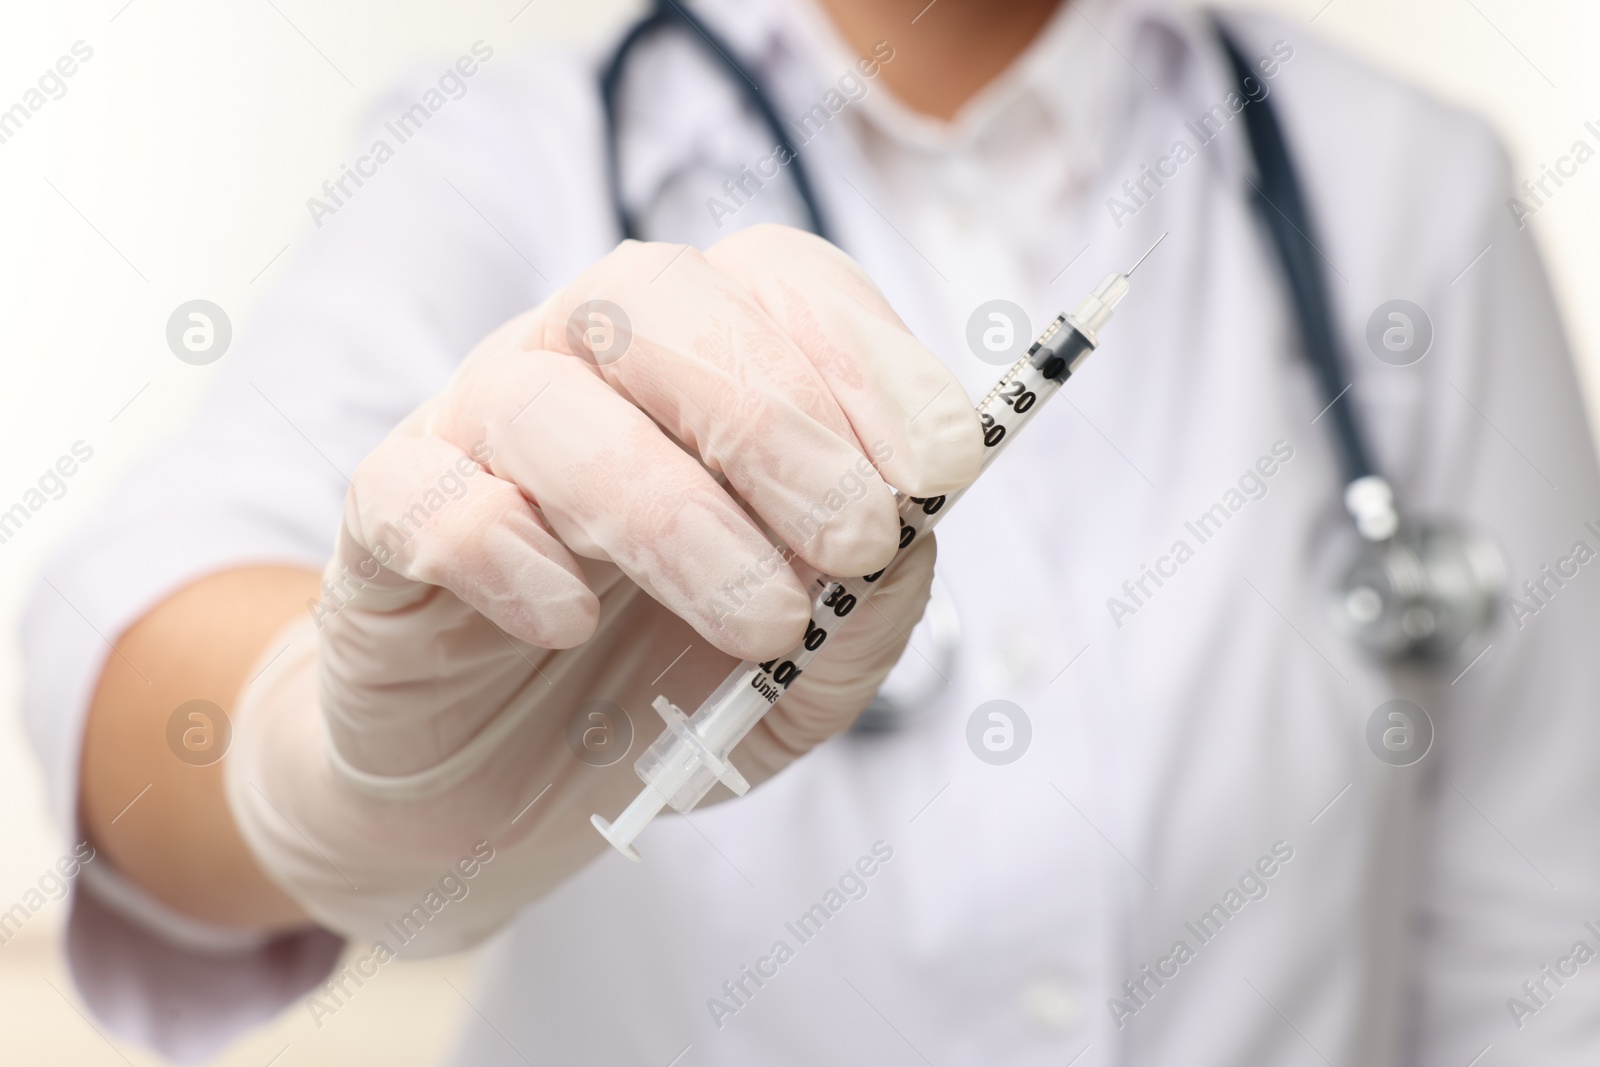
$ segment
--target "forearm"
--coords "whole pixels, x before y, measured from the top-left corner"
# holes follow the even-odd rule
[[[212,702],[230,716],[253,667],[273,637],[318,593],[320,577],[312,571],[286,567],[258,567],[219,573],[187,586],[157,606],[120,637],[99,681],[86,724],[81,763],[80,816],[89,840],[126,876],[164,903],[196,919],[240,927],[290,927],[308,922],[302,910],[266,877],[240,837],[224,797],[223,774],[226,758],[203,766],[184,761],[168,745],[168,722],[177,707],[195,699]]]

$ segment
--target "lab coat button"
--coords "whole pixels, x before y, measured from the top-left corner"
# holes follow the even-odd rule
[[[1047,1029],[1058,1031],[1068,1030],[1077,1024],[1081,1013],[1081,998],[1079,988],[1073,983],[1058,978],[1037,980],[1024,988],[1022,1000],[1030,1020]]]
[[[1001,634],[993,647],[993,653],[1003,677],[1013,685],[1028,685],[1036,679],[1039,666],[1039,652],[1036,639],[1028,630],[1015,629]]]

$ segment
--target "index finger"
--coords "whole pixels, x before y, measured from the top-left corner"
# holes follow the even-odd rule
[[[720,271],[739,280],[818,371],[862,444],[876,444],[879,473],[894,487],[915,496],[932,496],[964,488],[978,475],[983,453],[981,429],[973,405],[952,373],[907,328],[860,266],[839,248],[808,232],[770,224],[750,227],[719,242],[706,252],[706,259]]]

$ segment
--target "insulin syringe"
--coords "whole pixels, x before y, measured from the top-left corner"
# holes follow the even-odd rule
[[[613,846],[637,862],[640,858],[632,842],[665,806],[688,813],[719,780],[738,796],[750,786],[728,759],[731,752],[874,591],[875,586],[917,540],[933,528],[963,494],[965,490],[945,496],[901,498],[899,509],[900,525],[899,552],[887,567],[871,575],[845,578],[821,576],[814,581],[811,618],[801,643],[784,655],[762,663],[743,661],[690,717],[661,695],[652,704],[668,727],[641,755],[634,766],[645,787],[614,822],[593,814],[590,821]],[[976,407],[985,447],[980,475],[1098,346],[1098,335],[1130,288],[1129,273],[1111,275],[1070,314],[1058,316]]]

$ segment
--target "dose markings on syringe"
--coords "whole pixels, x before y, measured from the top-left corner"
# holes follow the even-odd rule
[[[818,578],[810,624],[799,647],[764,664],[742,662],[690,717],[661,695],[652,704],[669,726],[640,756],[634,767],[646,786],[613,823],[596,814],[590,819],[603,835],[632,859],[639,859],[630,842],[667,804],[683,813],[692,809],[718,779],[741,796],[750,785],[725,758],[782,695],[845,622],[922,533],[936,524],[965,493],[964,488],[941,499],[903,498],[900,503],[901,538],[894,560],[877,574],[855,578]],[[1112,274],[1069,316],[1059,315],[977,406],[985,452],[980,469],[986,468],[1095,348],[1095,332],[1109,320],[1113,308],[1127,291],[1127,276]],[[1070,327],[1072,334],[1055,343],[1056,335]]]
[[[963,490],[953,495],[928,498],[903,497],[899,508],[900,528],[899,545],[895,558],[886,568],[859,578],[817,577],[811,618],[801,644],[787,654],[759,664],[746,664],[751,671],[748,685],[759,692],[769,705],[775,703],[802,673],[856,608],[871,596],[875,584],[895,565],[921,534],[932,528]],[[1047,379],[1025,357],[1017,362],[977,407],[985,448],[982,468],[986,468],[1016,431],[1036,413],[1040,402],[1059,390],[1060,380]]]

